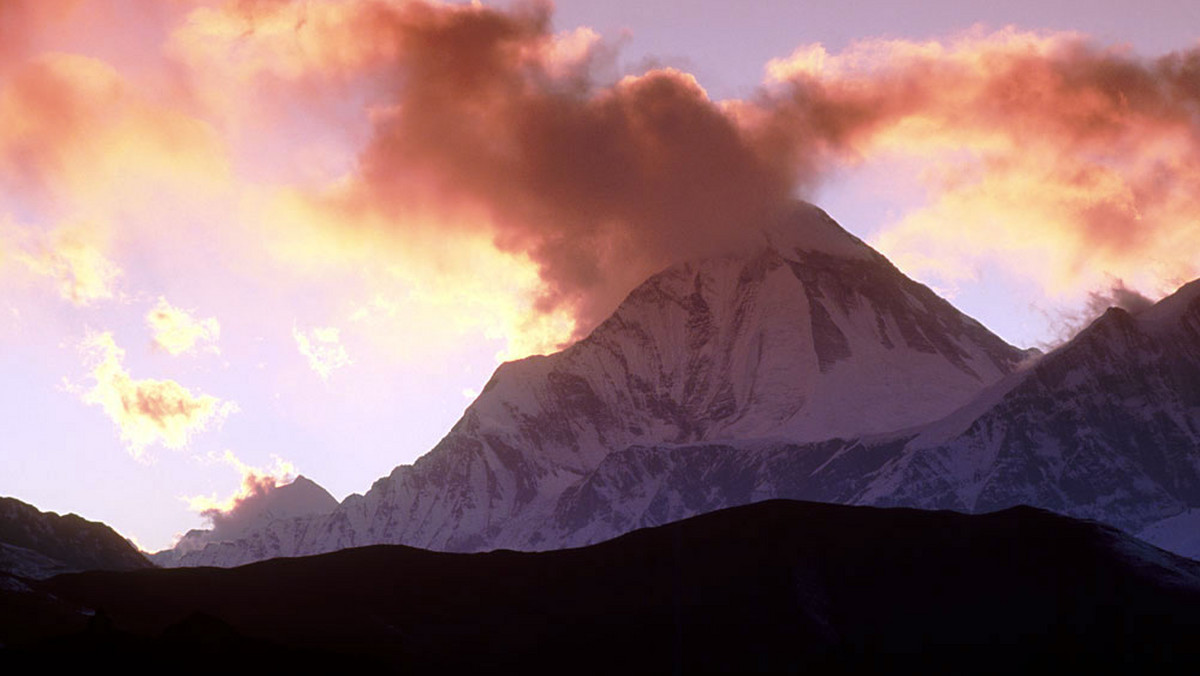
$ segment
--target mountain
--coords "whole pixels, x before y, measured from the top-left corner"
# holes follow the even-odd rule
[[[609,455],[588,478],[565,492],[546,528],[559,546],[599,541],[616,533],[774,496],[842,503],[984,512],[1025,504],[1109,523],[1183,555],[1200,555],[1195,528],[1200,505],[1200,282],[1192,282],[1151,308],[1136,315],[1112,308],[1067,344],[987,388],[959,410],[934,423],[895,433],[809,443],[767,439],[701,444],[634,446]]]
[[[276,522],[286,522],[330,514],[338,507],[338,503],[323,487],[303,476],[299,476],[290,483],[257,492],[239,500],[234,509],[229,512],[212,511],[209,515],[213,523],[212,529],[191,529],[172,548],[155,553],[150,558],[156,564],[162,566],[179,565],[180,558],[191,552],[202,550],[210,544],[235,541],[247,538]]]
[[[169,663],[195,655],[224,664],[371,664],[374,670],[414,673],[475,673],[490,671],[529,673],[649,673],[1014,673],[1035,667],[1137,671],[1193,668],[1199,651],[1193,632],[1200,620],[1200,564],[1159,551],[1110,527],[1022,507],[982,516],[770,500],[641,531],[586,548],[534,553],[449,554],[396,546],[375,546],[310,557],[273,560],[233,569],[200,568],[66,575],[32,585],[24,597],[52,601],[75,612],[46,612],[37,627],[27,620],[0,638],[0,663],[37,666]]]
[[[588,481],[612,453],[631,448],[769,438],[808,442],[883,433],[937,420],[968,402],[978,391],[1010,374],[1028,357],[901,272],[811,204],[801,204],[763,231],[754,245],[730,255],[671,267],[644,282],[592,334],[564,351],[503,364],[447,436],[415,464],[398,467],[363,496],[351,496],[330,516],[277,522],[239,538],[180,553],[176,561],[184,565],[234,565],[271,556],[306,554],[377,543],[399,543],[451,551],[473,551],[501,546],[531,549],[560,546],[563,534],[546,530],[564,495]]]
[[[0,497],[0,572],[24,578],[43,578],[62,573],[90,570],[133,570],[152,567],[151,563],[132,545],[109,527],[101,523],[88,521],[74,514],[63,516],[50,512],[42,512],[32,506],[13,498]]]
[[[560,353],[504,364],[442,442],[411,466],[401,466],[324,517],[282,520],[177,557],[180,565],[237,565],[264,558],[316,553],[376,543],[401,543],[448,551],[478,551],[501,547],[534,550],[584,545],[710,511],[772,498],[982,512],[1028,504],[1083,518],[1100,520],[1178,552],[1196,555],[1195,515],[1200,509],[1200,280],[1136,315],[1115,307],[1050,355],[1031,354],[1011,347],[893,266],[814,207],[804,205],[763,232],[758,245],[730,255],[671,267],[642,284],[592,335]]]

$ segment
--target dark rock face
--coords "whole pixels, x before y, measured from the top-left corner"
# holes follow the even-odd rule
[[[47,577],[58,573],[91,570],[130,570],[153,567],[149,561],[131,544],[106,525],[88,521],[74,514],[64,516],[42,512],[32,506],[12,498],[0,498],[0,571],[24,577]]]

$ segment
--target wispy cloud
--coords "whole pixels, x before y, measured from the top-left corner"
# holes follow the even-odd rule
[[[56,230],[43,241],[15,253],[13,257],[22,262],[29,271],[53,280],[61,297],[76,305],[83,306],[114,298],[117,281],[122,273],[119,267],[104,255],[89,228],[75,227]]]
[[[82,346],[91,368],[92,387],[82,393],[82,399],[86,404],[99,406],[116,426],[122,440],[134,457],[141,458],[147,446],[158,444],[174,449],[185,448],[193,435],[221,422],[238,407],[232,402],[224,402],[213,396],[193,393],[173,380],[133,379],[123,364],[125,352],[117,346],[111,333],[93,333],[88,334]]]
[[[352,364],[351,360],[345,348],[340,341],[340,330],[334,327],[315,327],[305,332],[293,327],[293,336],[300,354],[304,356],[312,369],[323,380],[328,380],[332,372],[336,370]]]
[[[174,356],[193,352],[199,349],[217,354],[219,350],[216,344],[220,334],[220,323],[213,317],[198,319],[184,310],[169,304],[165,298],[160,297],[157,304],[146,316],[146,323],[152,332],[154,344]]]

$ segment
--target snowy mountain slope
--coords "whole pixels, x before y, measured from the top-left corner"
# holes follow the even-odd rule
[[[232,544],[185,554],[180,563],[228,565],[252,560],[269,551],[276,555],[311,553],[374,543],[401,543],[444,550],[469,551],[500,546],[552,546],[538,540],[539,526],[552,517],[563,492],[586,478],[612,453],[636,445],[685,444],[768,437],[804,442],[885,432],[935,420],[960,407],[984,387],[1012,372],[1025,355],[902,273],[812,205],[802,204],[763,233],[758,245],[732,255],[672,267],[643,283],[587,338],[560,353],[503,364],[446,438],[413,465],[398,467],[363,496],[351,496],[332,515],[293,526],[277,522]]]
[[[832,502],[988,512],[1023,503],[1112,524],[1172,551],[1196,557],[1196,516],[1200,502],[1200,280],[1190,284],[1137,317],[1113,308],[1065,346],[981,392],[976,399],[942,420],[901,434],[802,444],[782,440],[684,446],[633,447],[610,455],[587,479],[565,492],[552,518],[539,532],[542,542],[576,545],[599,541],[625,530],[669,522],[686,516],[775,496]]]

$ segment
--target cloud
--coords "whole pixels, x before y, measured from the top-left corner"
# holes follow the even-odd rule
[[[111,333],[89,332],[83,343],[83,350],[92,367],[91,376],[95,384],[81,395],[86,404],[100,406],[117,427],[121,438],[135,458],[141,458],[147,447],[157,443],[172,449],[185,448],[193,435],[221,422],[238,407],[232,402],[224,402],[212,396],[194,394],[177,382],[170,380],[134,380],[122,365],[126,352],[117,346]]]
[[[948,289],[993,264],[1032,279],[1057,298],[1079,301],[1117,277],[1139,293],[1154,295],[1200,273],[1189,247],[1200,239],[1200,133],[1195,112],[1200,94],[1200,49],[1149,59],[1077,34],[977,29],[937,41],[864,40],[836,53],[812,44],[768,64],[763,89],[742,101],[715,101],[689,73],[663,67],[618,78],[617,47],[586,27],[557,31],[549,3],[526,3],[508,11],[479,5],[367,0],[173,2],[143,72],[92,56],[40,51],[26,44],[6,60],[0,98],[0,188],[48,213],[47,222],[86,222],[124,234],[134,205],[162,204],[163,181],[183,194],[218,185],[228,218],[208,218],[239,252],[263,246],[301,271],[325,265],[369,281],[359,298],[387,295],[410,317],[426,313],[437,323],[509,337],[507,357],[548,350],[587,332],[648,275],[672,263],[738,246],[791,201],[863,165],[901,163],[923,193],[924,204],[885,224],[872,241],[906,270]],[[5,6],[38,32],[52,20],[25,1]],[[176,236],[148,229],[113,241]],[[306,336],[310,352],[322,342]]]
[[[26,248],[12,255],[30,271],[41,276],[48,277],[56,282],[60,296],[78,306],[88,306],[98,301],[113,299],[117,281],[122,273],[119,267],[102,253],[94,231],[85,227],[68,227],[55,230],[42,243],[30,245]]]
[[[476,5],[353,3],[278,3],[269,17],[214,11],[197,14],[179,38],[194,63],[209,63],[265,88],[287,86],[312,109],[346,97],[347,89],[368,99],[369,124],[354,172],[322,192],[311,192],[298,201],[343,239],[381,240],[393,249],[422,248],[432,237],[460,241],[482,236],[503,254],[531,261],[539,277],[532,309],[549,315],[566,308],[584,330],[606,315],[634,284],[676,258],[720,249],[741,238],[785,200],[794,186],[790,158],[749,136],[689,74],[666,68],[607,82],[597,78],[611,65],[611,51],[589,30],[553,33],[548,6],[534,3],[508,13]],[[221,59],[233,35],[240,49],[233,57]]]
[[[306,332],[293,328],[293,335],[299,351],[307,360],[310,366],[323,380],[327,380],[333,371],[346,366],[352,363],[344,347],[340,342],[340,331],[333,327],[316,327]]]
[[[1117,280],[1113,287],[1105,293],[1093,292],[1089,294],[1092,301],[1090,307],[1094,314],[1098,314],[1111,307],[1117,307],[1133,314],[1139,313],[1154,305],[1155,301],[1134,290],[1127,288],[1121,280]]]
[[[194,352],[199,344],[209,344],[203,349],[218,354],[219,350],[215,344],[220,334],[220,325],[216,318],[197,319],[184,310],[170,305],[165,298],[160,297],[157,304],[146,316],[146,322],[153,334],[154,344],[173,356]]]
[[[293,193],[285,199],[290,216],[334,233],[307,248],[317,251],[360,245],[411,262],[443,242],[484,238],[503,255],[530,262],[539,282],[519,288],[532,301],[525,315],[568,316],[576,336],[589,330],[647,275],[669,264],[736,245],[799,195],[865,162],[908,161],[916,166],[927,204],[888,224],[875,242],[908,269],[948,288],[992,260],[1060,295],[1101,288],[1112,275],[1149,294],[1200,272],[1186,245],[1200,240],[1197,222],[1200,136],[1194,111],[1200,94],[1200,49],[1149,60],[1076,34],[973,30],[943,41],[866,40],[835,54],[811,44],[769,64],[763,90],[746,100],[715,102],[690,74],[666,68],[615,79],[614,49],[587,28],[556,34],[546,3],[504,11],[481,6],[353,1],[344,2],[270,2],[197,11],[174,39],[180,58],[313,111],[358,100],[367,114],[355,165],[322,189]],[[468,275],[451,267],[445,278],[452,287]]]
[[[0,219],[22,224],[5,228],[14,259],[33,273],[55,280],[63,298],[82,306],[113,298],[123,271],[118,264],[122,246],[131,244],[145,253],[148,246],[179,236],[182,227],[163,228],[163,221],[196,210],[188,201],[204,201],[228,175],[221,143],[215,129],[179,109],[167,98],[160,100],[105,61],[93,57],[57,52],[38,52],[11,59],[0,72],[0,198]]]
[[[0,73],[5,65],[14,61],[25,52],[33,48],[32,42],[49,28],[71,14],[79,4],[79,0],[4,0],[0,5]]]
[[[1106,286],[1116,276],[1144,293],[1161,294],[1200,273],[1200,262],[1190,252],[1200,237],[1200,122],[1200,49],[1176,53],[1152,60],[1139,57],[1122,47],[1106,47],[1072,33],[1034,33],[1008,29],[992,33],[975,30],[944,41],[867,40],[834,55],[812,45],[768,65],[769,93],[761,104],[775,112],[770,124],[815,138],[814,148],[836,166],[900,159],[918,163],[927,203],[888,225],[875,243],[907,269],[950,286],[987,262],[996,263],[1058,295],[1075,295]]]
[[[0,129],[0,187],[8,187],[30,204],[38,204],[54,212],[70,207],[91,213],[138,201],[156,202],[164,185],[187,186],[193,193],[208,188],[227,174],[223,146],[214,128],[179,108],[176,101],[156,99],[105,61],[76,54],[45,53],[21,62],[0,87],[0,115],[6,122]]]

